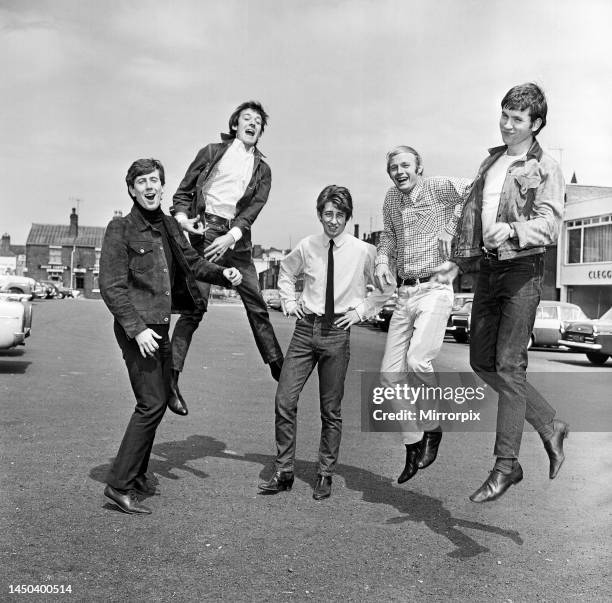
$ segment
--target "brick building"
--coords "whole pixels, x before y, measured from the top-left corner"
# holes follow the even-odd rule
[[[69,218],[69,223],[64,225],[46,224],[32,224],[26,243],[26,260],[27,276],[39,280],[50,280],[60,282],[66,287],[79,290],[84,297],[99,297],[98,277],[100,252],[106,227],[79,226],[77,211],[73,208]]]
[[[5,275],[13,275],[24,276],[26,267],[25,256],[25,245],[11,245],[10,240],[10,234],[4,233],[1,238],[0,243],[0,274]]]

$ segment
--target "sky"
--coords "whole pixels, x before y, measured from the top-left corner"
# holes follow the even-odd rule
[[[391,183],[386,175],[385,153],[400,143],[419,149],[427,175],[473,177],[488,148],[501,144],[498,126],[501,97],[515,84],[533,80],[545,89],[549,101],[548,124],[538,137],[542,146],[560,161],[567,181],[576,173],[579,184],[612,186],[612,41],[612,2],[605,0],[197,0],[0,0],[0,161],[0,231],[10,233],[12,244],[25,244],[31,223],[68,224],[71,207],[78,207],[80,225],[105,226],[117,209],[127,213],[132,205],[123,180],[133,159],[155,156],[166,166],[165,210],[195,153],[208,143],[217,141],[235,107],[244,100],[259,99],[271,117],[259,145],[273,171],[270,197],[253,227],[253,242],[267,246],[290,248],[302,237],[320,230],[314,206],[318,193],[328,184],[348,186],[354,198],[354,221],[363,233],[382,228],[381,204]]]

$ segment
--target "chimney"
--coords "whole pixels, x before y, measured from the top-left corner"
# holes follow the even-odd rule
[[[0,246],[0,256],[9,256],[10,254],[10,236],[7,232],[2,235]]]
[[[114,210],[113,220],[115,219],[119,219],[123,217],[122,211],[120,210]]]
[[[72,208],[72,212],[70,215],[70,221],[69,236],[75,238],[78,236],[78,215],[75,208]]]
[[[355,238],[359,239],[359,224],[354,224],[354,234]]]

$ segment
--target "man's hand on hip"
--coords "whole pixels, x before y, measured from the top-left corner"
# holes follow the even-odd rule
[[[351,326],[361,321],[361,318],[356,310],[352,309],[347,311],[344,315],[337,319],[333,324],[337,327],[346,330]]]
[[[235,242],[234,237],[229,233],[220,236],[213,241],[209,246],[204,249],[204,257],[210,261],[214,261],[220,258]]]

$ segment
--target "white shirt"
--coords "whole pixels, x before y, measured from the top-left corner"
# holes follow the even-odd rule
[[[236,215],[236,206],[239,200],[243,197],[252,176],[254,161],[254,148],[247,149],[242,141],[235,138],[215,167],[212,174],[203,185],[202,190],[205,201],[207,212],[227,219],[233,219]],[[242,236],[241,229],[234,227],[229,231],[237,242]]]
[[[375,287],[374,270],[377,249],[372,245],[358,239],[348,233],[344,232],[334,238],[334,313],[343,314],[350,310],[355,309],[362,320],[375,314],[392,292],[393,286],[388,292],[369,295],[367,285]],[[297,306],[295,283],[298,276],[304,273],[304,290],[299,304],[306,312],[324,316],[328,250],[330,239],[324,234],[309,236],[301,240],[294,249],[281,261],[278,282],[281,299],[286,312],[292,312]]]
[[[500,197],[507,173],[511,164],[525,158],[525,156],[510,156],[504,153],[493,164],[486,173],[483,191],[482,212],[481,214],[483,238],[486,238],[488,233],[491,228],[497,221],[497,215],[499,207]]]

